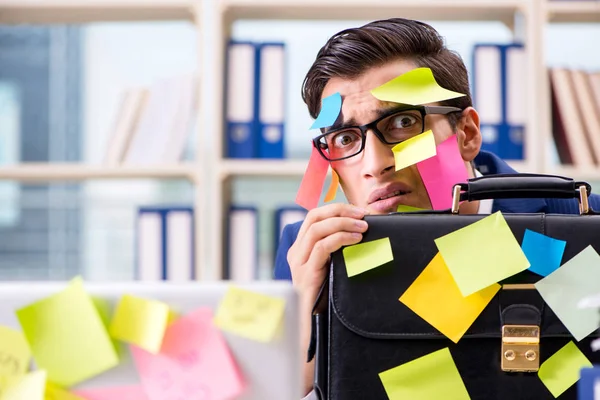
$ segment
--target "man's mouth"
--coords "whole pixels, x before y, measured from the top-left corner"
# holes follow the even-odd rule
[[[383,200],[394,197],[404,195],[410,193],[408,192],[398,190],[391,193],[382,197],[378,198],[377,201]]]

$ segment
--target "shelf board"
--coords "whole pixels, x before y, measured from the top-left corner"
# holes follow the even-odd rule
[[[594,22],[600,22],[600,1],[589,0],[585,1],[548,0],[548,22],[567,23]]]
[[[223,160],[220,171],[222,180],[235,176],[284,176],[301,177],[304,175],[308,161],[306,160]]]
[[[502,21],[509,24],[513,22],[516,11],[524,11],[528,4],[523,0],[506,0],[502,1],[494,0],[284,0],[222,0],[223,8],[232,19],[279,19],[344,20],[371,20],[387,18],[394,16],[420,20],[451,20]]]
[[[16,24],[23,23],[57,24],[62,23],[77,23],[119,21],[172,20],[194,20],[194,9],[192,0],[0,0],[0,23]]]
[[[25,181],[29,182],[64,181],[78,181],[96,179],[186,179],[193,180],[195,176],[195,169],[191,164],[171,165],[147,166],[119,166],[111,167],[99,165],[89,165],[74,163],[23,163],[23,164],[11,166],[0,166],[0,180],[6,180]]]

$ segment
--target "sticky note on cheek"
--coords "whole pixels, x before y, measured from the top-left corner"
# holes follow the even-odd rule
[[[316,208],[319,202],[329,166],[329,162],[320,155],[317,149],[313,145],[311,156],[309,160],[308,165],[301,183],[296,199],[296,203],[302,207],[308,210]]]
[[[449,138],[437,146],[435,156],[427,159],[418,163],[417,166],[424,185],[428,193],[433,210],[438,210],[449,209],[452,205],[452,195],[454,184],[461,183],[468,181],[468,173],[458,147],[456,135],[454,135]]]
[[[339,184],[339,177],[335,171],[335,170],[331,169],[331,172],[332,176],[330,185],[328,190],[325,196],[324,201],[327,202],[333,201],[335,199],[337,191]]]
[[[215,324],[222,329],[253,340],[263,342],[270,342],[274,337],[281,323],[285,308],[285,299],[265,295],[232,286],[229,288],[219,306],[215,316]]]
[[[427,159],[436,155],[436,148],[435,139],[432,131],[430,130],[398,144],[392,148],[395,160],[396,171],[398,171],[412,165]]]
[[[342,104],[342,98],[340,93],[338,92],[323,99],[320,112],[317,118],[313,123],[310,129],[319,129],[323,128],[328,127],[334,124],[338,117],[341,110]]]

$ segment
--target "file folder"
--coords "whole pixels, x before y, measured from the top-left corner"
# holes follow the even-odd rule
[[[231,41],[227,46],[226,65],[225,94],[224,102],[226,133],[226,156],[230,158],[252,158],[257,156],[257,128],[255,112],[257,77],[257,46],[251,42],[241,42]]]
[[[284,206],[280,207],[275,210],[274,223],[274,239],[275,237],[274,246],[274,257],[279,246],[279,245],[284,228],[288,225],[294,223],[304,220],[308,212],[303,208],[296,206],[291,206]]]
[[[258,217],[257,208],[250,206],[232,206],[229,211],[227,229],[227,242],[225,278],[237,282],[249,282],[257,279],[258,275]]]
[[[480,120],[480,126],[482,137],[482,150],[489,151],[499,155],[499,144],[502,119],[502,101],[501,56],[501,47],[497,45],[485,44],[479,44],[474,47],[473,58],[473,99],[474,105],[479,114]]]
[[[256,119],[258,123],[258,158],[284,158],[284,147],[285,95],[285,43],[263,43],[258,46],[258,63],[259,67],[258,74],[258,87],[256,100],[257,104],[257,112]]]

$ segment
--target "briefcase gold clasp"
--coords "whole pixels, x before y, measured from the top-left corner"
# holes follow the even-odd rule
[[[504,325],[502,329],[501,370],[507,372],[537,372],[539,369],[539,362],[540,356],[539,352],[540,338],[540,330],[539,326],[531,325]]]

